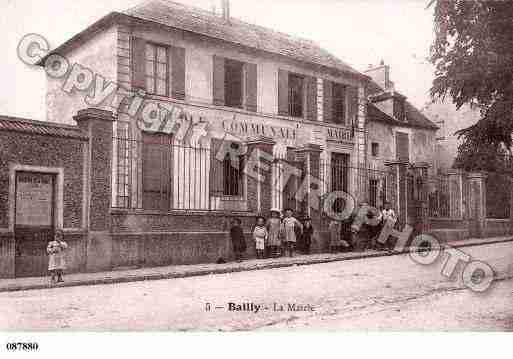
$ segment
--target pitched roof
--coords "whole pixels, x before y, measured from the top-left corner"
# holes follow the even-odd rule
[[[393,93],[388,92],[381,88],[376,82],[371,80],[368,84],[367,90],[372,100],[376,102],[395,96],[404,98],[406,121],[400,121],[380,110],[370,102],[368,108],[368,115],[370,120],[385,122],[392,125],[407,127],[415,127],[436,130],[440,128],[434,123],[412,104],[406,100],[406,96],[396,91]]]
[[[196,33],[268,52],[282,55],[306,62],[317,64],[360,76],[365,76],[328,52],[313,41],[293,36],[260,26],[252,24],[230,17],[228,22],[221,16],[205,10],[166,0],[151,0],[121,13],[129,16]]]
[[[31,120],[7,116],[0,116],[0,130],[18,132],[31,134],[44,135],[59,137],[72,138],[82,140],[87,140],[88,136],[82,132],[79,128],[75,126],[45,122]]]
[[[369,78],[319,46],[316,42],[283,33],[267,28],[242,21],[232,17],[227,22],[223,17],[202,9],[166,0],[149,0],[137,6],[121,12],[112,12],[66,42],[51,53],[61,53],[75,46],[77,41],[84,39],[98,30],[119,19],[144,21],[191,32],[237,44],[247,47],[271,53],[285,56],[299,61],[322,66],[365,79]]]

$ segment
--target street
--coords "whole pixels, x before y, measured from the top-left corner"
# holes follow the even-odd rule
[[[513,276],[513,242],[497,244],[462,248],[464,252],[491,265],[499,278],[485,293],[475,293],[463,287],[458,275],[448,280],[441,273],[442,260],[428,266],[418,265],[407,255],[393,256],[266,270],[176,279],[107,285],[75,287],[1,293],[0,298],[0,330],[170,330],[174,331],[304,330],[488,330],[513,331],[513,279],[506,278]]]

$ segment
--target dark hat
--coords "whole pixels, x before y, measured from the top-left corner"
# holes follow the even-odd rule
[[[303,221],[311,221],[311,218],[309,216],[305,216],[303,219]]]

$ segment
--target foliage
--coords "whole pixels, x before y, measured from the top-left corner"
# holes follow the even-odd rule
[[[430,61],[435,65],[435,77],[431,91],[432,99],[440,99],[450,96],[458,109],[464,104],[476,106],[481,110],[481,119],[473,126],[460,130],[457,134],[465,138],[460,161],[470,156],[471,146],[476,150],[489,145],[494,146],[483,153],[484,156],[498,150],[500,145],[508,149],[512,148],[513,116],[513,1],[467,0],[432,0],[429,6],[434,6],[435,39],[431,47]]]

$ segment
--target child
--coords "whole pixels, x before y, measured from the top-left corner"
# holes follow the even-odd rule
[[[342,229],[342,225],[340,221],[333,219],[332,219],[329,224],[328,229],[329,227],[330,239],[330,252],[334,253],[338,252],[341,248],[342,244],[341,241]]]
[[[311,222],[311,218],[307,216],[304,220],[302,239],[302,244],[303,254],[310,254],[310,250],[312,237],[313,235],[314,229]]]
[[[263,259],[265,251],[265,244],[267,240],[268,236],[268,232],[265,225],[265,218],[261,216],[257,217],[257,222],[255,227],[253,231],[253,236],[255,243],[257,259]]]
[[[283,220],[283,225],[285,248],[285,254],[289,253],[288,256],[292,258],[295,245],[297,241],[296,236],[296,230],[300,235],[302,231],[302,226],[300,222],[294,217],[293,218],[293,213],[292,209],[288,208],[284,210],[285,214],[285,218]]]
[[[61,230],[56,230],[54,240],[49,242],[47,248],[47,252],[49,256],[49,262],[48,266],[49,272],[51,276],[51,283],[55,283],[55,278],[57,275],[57,282],[63,282],[63,272],[66,266],[65,257],[65,250],[69,247],[63,240],[63,234]]]
[[[268,243],[269,255],[273,257],[278,257],[280,254],[281,241],[282,231],[282,222],[280,218],[280,211],[277,209],[271,209],[270,213],[271,217],[267,220],[268,239]]]
[[[241,226],[241,220],[238,218],[234,218],[232,221],[232,226],[230,230],[230,238],[232,243],[233,249],[235,255],[235,259],[238,263],[242,261],[243,254],[246,250],[246,242],[244,236],[243,230]]]

